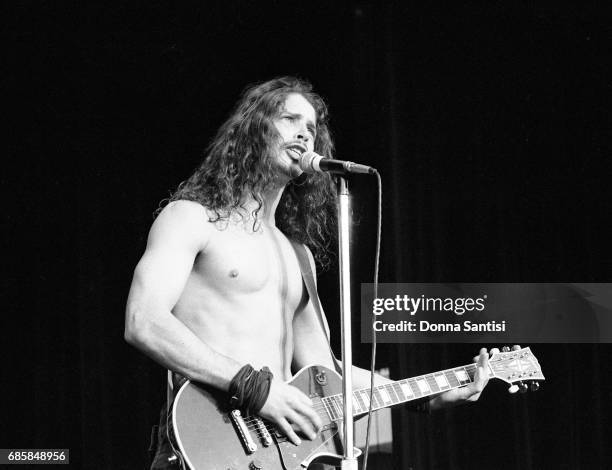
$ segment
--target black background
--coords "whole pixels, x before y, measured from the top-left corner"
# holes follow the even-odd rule
[[[246,84],[289,73],[308,78],[330,104],[338,158],[370,163],[381,171],[384,187],[381,282],[609,282],[612,267],[609,182],[611,171],[611,16],[609,7],[560,5],[556,2],[510,2],[455,3],[452,7],[402,2],[137,2],[129,3],[25,1],[2,5],[5,68],[2,74],[4,141],[2,183],[7,195],[2,216],[7,272],[4,290],[1,447],[70,448],[74,468],[115,469],[144,467],[149,430],[164,398],[163,370],[123,342],[123,311],[133,268],[144,249],[147,231],[158,203],[197,165],[203,149]],[[493,468],[506,469],[609,468],[611,382],[608,374],[612,351],[608,345],[558,345],[532,345],[548,378],[541,392],[510,397],[501,384],[491,384],[479,403],[423,418],[401,410],[395,414],[394,468],[436,469]],[[479,345],[381,345],[378,364],[389,366],[396,379],[469,362]],[[353,234],[355,291],[372,277],[376,191],[372,180],[352,180],[356,224]],[[333,270],[320,277],[321,295],[339,348],[336,275]],[[355,360],[368,364],[368,346],[358,344],[359,324],[355,324]]]

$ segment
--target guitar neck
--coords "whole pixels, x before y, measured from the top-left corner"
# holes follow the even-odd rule
[[[370,405],[370,394],[373,402],[372,410],[376,410],[416,400],[464,386],[473,382],[477,368],[476,364],[463,366],[392,382],[374,387],[372,395],[369,388],[354,390],[352,394],[353,414],[360,415],[368,412]],[[343,404],[342,393],[323,398],[323,402],[327,411],[332,419],[341,419],[343,415]],[[494,376],[489,370],[489,377]]]

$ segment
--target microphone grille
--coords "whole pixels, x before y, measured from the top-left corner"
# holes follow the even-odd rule
[[[315,152],[311,151],[307,151],[302,154],[300,158],[298,163],[303,172],[310,173],[316,172],[314,165],[315,160],[319,156]]]

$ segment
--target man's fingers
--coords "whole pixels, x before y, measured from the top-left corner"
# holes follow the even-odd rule
[[[476,402],[480,397],[489,380],[489,364],[488,366],[489,354],[486,348],[481,348],[478,355],[474,357],[474,360],[476,368],[473,382],[465,386],[442,393],[432,401],[439,406],[444,406],[455,405],[464,402]],[[493,354],[500,351],[496,349],[491,349],[490,353]]]
[[[276,419],[276,423],[279,427],[285,436],[296,446],[301,444],[301,441],[289,423],[285,418],[281,418],[277,420]]]
[[[483,358],[488,359],[487,349],[485,348],[481,348],[478,355],[473,357],[473,362],[478,362],[482,360]],[[493,348],[491,351],[492,354],[493,350]]]
[[[484,362],[489,359],[487,358],[489,357],[486,348],[481,348],[479,352],[479,356],[478,357],[480,362]]]
[[[298,402],[306,406],[308,406],[312,407],[313,404],[311,399],[305,394],[302,391],[291,385],[292,388],[295,392],[295,397],[297,401]]]
[[[456,389],[457,394],[455,400],[466,402],[469,401],[474,401],[478,399],[483,390],[484,386],[480,387],[475,383],[466,386],[458,389]]]
[[[261,411],[262,416],[271,420],[278,424],[279,428],[293,444],[298,445],[302,442],[296,431],[302,434],[309,439],[315,439],[319,430],[322,426],[321,419],[315,410],[311,399],[298,389],[290,385],[273,381],[268,398]]]
[[[488,382],[489,378],[485,368],[480,366],[478,366],[476,371],[474,384],[478,390],[478,391],[482,391]]]
[[[316,411],[312,406],[306,406],[302,411],[303,415],[305,415],[308,420],[312,423],[315,434],[321,429],[323,425],[322,421],[320,417]]]
[[[313,425],[308,422],[309,421],[295,411],[290,411],[287,415],[288,420],[293,424],[295,429],[303,434],[311,440],[316,439],[316,431],[313,427]]]
[[[489,356],[486,348],[481,348],[479,355],[477,358],[477,368],[475,372],[474,382],[467,387],[466,390],[467,395],[465,399],[469,401],[477,401],[487,384],[489,379],[487,371],[487,364]]]
[[[320,417],[314,408],[312,400],[302,392],[298,390],[299,403],[294,403],[294,409],[300,414],[306,417],[312,424],[316,433],[319,431],[323,425],[322,421]]]

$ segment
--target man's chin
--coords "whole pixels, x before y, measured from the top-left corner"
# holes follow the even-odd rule
[[[297,178],[303,174],[303,172],[301,168],[300,168],[296,165],[292,165],[289,169],[289,171],[291,179],[293,179]]]
[[[295,179],[301,176],[304,172],[296,165],[290,165],[288,166],[283,166],[279,168],[275,178],[276,184],[286,185],[290,181]]]

